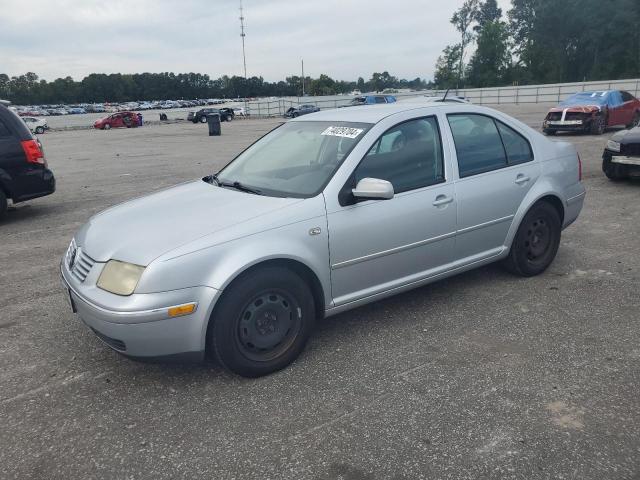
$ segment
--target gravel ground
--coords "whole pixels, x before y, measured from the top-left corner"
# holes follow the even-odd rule
[[[610,183],[600,171],[601,150],[608,136],[560,136],[576,144],[583,160],[587,198],[581,218],[564,233],[558,257],[547,273],[532,279],[515,278],[492,265],[321,321],[304,355],[290,368],[265,378],[249,381],[226,374],[214,364],[178,366],[139,364],[111,352],[69,312],[56,267],[74,231],[93,214],[117,202],[207,174],[229,161],[238,151],[277,124],[278,120],[247,120],[223,124],[223,137],[207,137],[205,125],[175,124],[128,130],[50,132],[41,137],[59,185],[55,195],[16,206],[0,229],[0,425],[0,477],[39,479],[341,479],[345,480],[510,478],[517,479],[640,479],[640,299],[640,182]],[[512,105],[500,108],[537,127],[545,107]]]

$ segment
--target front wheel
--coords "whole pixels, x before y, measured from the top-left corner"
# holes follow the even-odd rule
[[[640,126],[640,112],[636,112],[630,124],[626,126],[629,130],[630,129]]]
[[[227,122],[231,122],[233,120],[233,116],[229,114],[228,116],[227,114],[226,120]]]
[[[44,134],[45,131],[43,127],[36,127],[35,131],[37,135],[38,134]]]
[[[223,367],[239,375],[247,377],[259,377],[282,369],[295,360],[302,351],[313,329],[315,321],[315,310],[313,297],[309,288],[301,278],[290,270],[279,267],[269,267],[246,274],[229,287],[221,299],[213,314],[207,340],[209,349]]]
[[[604,133],[606,125],[605,119],[602,115],[598,115],[592,120],[591,125],[591,133],[597,135],[601,135]]]
[[[111,127],[111,125],[109,124],[105,124],[103,127],[104,130],[109,130]]]
[[[200,123],[207,123],[207,118],[206,116],[202,116],[200,119]]]
[[[561,232],[561,224],[560,217],[556,209],[550,204],[546,202],[539,202],[532,207],[522,220],[512,244],[508,257],[504,261],[505,268],[514,274],[526,277],[537,275],[545,271],[555,258],[559,247]]]

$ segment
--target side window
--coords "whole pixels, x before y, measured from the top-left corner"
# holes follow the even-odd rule
[[[529,142],[521,135],[506,125],[499,121],[496,121],[501,138],[506,152],[508,164],[512,165],[524,163],[533,160],[533,154]]]
[[[489,117],[475,114],[450,114],[448,119],[454,139],[458,161],[459,173],[461,178],[501,168],[507,166],[507,160],[500,135],[493,120]]]
[[[621,93],[623,102],[633,101],[634,99],[634,98],[629,92],[623,91]]]
[[[3,122],[4,121],[0,120],[0,138],[12,137],[12,133],[11,132],[8,128]]]
[[[385,97],[376,96],[375,99],[375,103],[378,104],[386,103],[386,101]]]
[[[443,158],[440,135],[436,119],[432,116],[402,123],[385,132],[374,144],[354,172],[356,184],[359,180],[369,177],[386,180],[392,183],[395,192],[399,193],[423,187],[444,181]]]

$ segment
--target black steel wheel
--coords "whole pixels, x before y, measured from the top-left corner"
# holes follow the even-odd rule
[[[315,323],[315,310],[313,296],[303,279],[290,270],[280,267],[265,267],[241,276],[228,287],[214,310],[210,323],[207,339],[209,350],[223,367],[241,376],[256,377],[268,374],[283,368],[295,360],[303,349]]]
[[[559,246],[561,234],[561,223],[559,214],[551,204],[543,201],[534,205],[522,220],[510,249],[509,255],[504,262],[505,267],[513,273],[522,276],[532,276],[537,275],[545,271],[555,258]]]

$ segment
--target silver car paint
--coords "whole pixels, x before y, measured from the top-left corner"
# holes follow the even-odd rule
[[[585,189],[579,181],[575,149],[569,143],[552,142],[520,122],[494,110],[470,105],[443,104],[427,105],[392,104],[317,112],[292,121],[328,120],[374,123],[318,196],[309,199],[269,198],[216,187],[198,180],[116,206],[92,218],[75,236],[76,242],[97,262],[83,284],[70,275],[64,261],[61,267],[63,280],[72,290],[81,317],[98,331],[134,341],[127,354],[144,357],[204,350],[206,327],[218,297],[242,271],[265,261],[283,259],[304,265],[316,276],[323,292],[325,313],[331,315],[505,257],[520,222],[532,204],[544,196],[554,196],[565,208],[564,227],[575,221],[582,207]],[[389,128],[407,119],[436,115],[442,136],[446,183],[397,194],[392,200],[368,201],[345,207],[339,206],[338,193],[371,145]],[[504,121],[531,141],[535,161],[459,180],[455,148],[445,114],[455,112],[483,113]],[[134,295],[122,297],[100,290],[95,284],[105,263],[111,258],[147,266]],[[198,311],[184,318],[141,321],[153,309],[160,318],[168,305],[198,301]],[[166,332],[179,337],[173,344],[167,340]],[[516,184],[519,175],[530,179]]]

